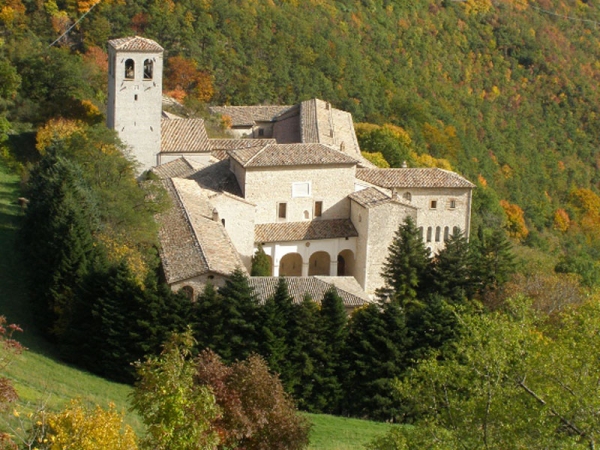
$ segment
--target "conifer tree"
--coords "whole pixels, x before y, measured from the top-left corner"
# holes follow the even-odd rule
[[[403,303],[422,297],[428,290],[430,283],[430,251],[425,245],[412,218],[408,216],[404,223],[399,227],[389,248],[389,253],[383,267],[382,275],[386,286],[377,290],[378,297],[383,300],[392,299]]]
[[[466,238],[459,230],[455,230],[446,242],[445,246],[438,254],[433,265],[433,282],[435,287],[435,291],[444,297],[454,302],[462,302],[473,297],[475,289],[476,280],[473,276],[473,262],[469,244]]]
[[[247,276],[238,267],[230,276],[218,291],[221,300],[219,304],[221,329],[217,331],[215,346],[216,352],[227,362],[245,359],[252,353],[258,351],[259,335],[259,310],[258,301],[252,288],[249,284]]]
[[[368,417],[380,420],[398,420],[402,410],[401,405],[397,404],[392,395],[394,380],[401,377],[407,367],[409,351],[411,344],[403,308],[395,301],[378,304],[370,304],[354,312],[348,326],[345,354],[348,366],[344,380],[345,395],[344,404],[344,412],[360,417]]]
[[[290,322],[290,343],[288,351],[288,357],[290,362],[292,378],[287,381],[288,392],[292,393],[300,408],[312,412],[322,412],[322,404],[317,404],[314,400],[317,390],[317,381],[320,377],[317,372],[321,367],[320,363],[326,356],[324,346],[324,338],[320,332],[319,316],[320,312],[317,303],[306,294],[301,304],[293,306]]]
[[[346,338],[347,328],[347,315],[341,298],[335,289],[331,287],[322,298],[320,313],[320,331],[323,341],[323,353],[317,357],[316,384],[313,399],[317,408],[328,413],[335,413],[340,410],[343,393],[341,380],[343,373],[343,350]]]
[[[262,326],[261,339],[260,345],[262,354],[268,363],[271,370],[279,374],[285,389],[289,389],[292,377],[288,355],[291,344],[291,336],[289,327],[293,312],[293,299],[289,294],[287,284],[284,278],[280,277],[278,281],[277,289],[273,297],[267,299],[265,303],[260,310]]]
[[[217,346],[225,341],[225,336],[221,336],[219,333],[223,332],[223,328],[221,312],[221,299],[216,289],[211,283],[207,283],[203,291],[198,297],[192,308],[191,319],[193,332],[199,349],[202,350],[209,348],[217,353]]]
[[[251,276],[271,276],[271,261],[264,251],[263,246],[259,244],[258,249],[252,258]]]
[[[479,292],[482,293],[495,289],[506,282],[515,269],[515,257],[512,251],[512,245],[508,239],[505,232],[499,228],[494,229],[489,237],[485,234],[482,228],[479,228],[477,242],[475,245],[475,273],[478,283]]]

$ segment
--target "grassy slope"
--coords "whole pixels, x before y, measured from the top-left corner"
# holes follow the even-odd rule
[[[55,356],[54,349],[31,326],[32,320],[25,293],[26,287],[23,272],[15,247],[15,240],[21,213],[19,208],[15,203],[19,190],[19,178],[9,174],[0,160],[0,315],[6,316],[9,322],[20,324],[25,331],[22,336],[16,336],[30,349],[21,355],[8,367],[6,375],[12,379],[20,397],[22,406],[27,409],[35,407],[44,401],[50,409],[59,408],[72,398],[80,397],[91,404],[107,406],[109,402],[113,402],[119,410],[126,411],[128,406],[127,396],[131,390],[129,386],[113,383],[63,364]],[[386,431],[390,425],[324,415],[309,414],[308,416],[313,423],[310,448],[316,450],[326,450],[359,449],[367,442]],[[126,412],[126,421],[140,434],[143,428],[139,418],[134,413]],[[0,420],[0,431],[5,423]]]

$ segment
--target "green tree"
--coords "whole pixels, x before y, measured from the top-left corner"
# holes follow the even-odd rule
[[[505,232],[500,229],[494,229],[489,237],[481,227],[478,231],[477,240],[474,245],[475,251],[474,257],[475,263],[474,271],[475,277],[478,283],[478,291],[483,294],[489,291],[494,290],[508,281],[509,277],[515,270],[515,259],[512,249],[512,245],[506,236]]]
[[[271,276],[272,271],[271,268],[271,261],[264,251],[263,247],[259,244],[258,249],[255,253],[252,258],[252,263],[251,276]]]
[[[153,449],[211,450],[220,440],[211,423],[218,415],[219,411],[213,394],[207,386],[199,385],[194,382],[196,370],[190,358],[193,345],[191,331],[178,335],[174,335],[166,342],[163,350],[159,356],[150,356],[143,362],[136,363],[138,379],[131,395],[132,409],[139,414],[147,428],[147,434],[141,443],[142,448]]]
[[[216,332],[214,346],[216,352],[227,362],[245,359],[252,353],[258,351],[258,347],[260,335],[259,330],[259,310],[258,301],[252,288],[249,284],[247,276],[240,269],[236,269],[229,277],[224,284],[218,291],[220,299],[218,316],[220,320]]]
[[[456,303],[463,303],[467,300],[472,298],[474,294],[477,280],[474,279],[473,274],[475,267],[469,244],[465,236],[456,228],[452,234],[446,242],[444,247],[438,254],[433,264],[433,280],[435,287],[435,291],[442,296]]]
[[[408,216],[397,231],[389,249],[389,253],[384,264],[382,274],[386,286],[377,290],[378,297],[384,300],[391,299],[402,304],[421,297],[428,292],[430,272],[430,250],[426,247],[412,218]]]

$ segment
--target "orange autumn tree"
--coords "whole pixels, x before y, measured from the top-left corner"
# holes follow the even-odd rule
[[[206,102],[210,100],[214,94],[214,88],[212,82],[212,77],[207,72],[199,70],[195,61],[179,56],[168,58],[165,81],[166,93],[180,101],[184,99],[188,96],[192,96],[201,102]]]
[[[510,236],[514,237],[521,240],[525,239],[528,235],[529,231],[525,223],[523,210],[518,205],[510,203],[505,200],[501,200],[500,204],[506,214],[507,220],[506,228]]]

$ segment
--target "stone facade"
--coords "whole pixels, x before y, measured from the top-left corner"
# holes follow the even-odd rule
[[[343,283],[351,292],[357,284],[367,296],[383,285],[381,271],[396,232],[407,216],[413,218],[423,234],[424,243],[436,254],[456,228],[469,235],[473,184],[455,173],[433,168],[377,169],[361,156],[350,113],[335,109],[329,102],[313,99],[289,106],[248,106],[212,107],[211,112],[231,118],[233,139],[209,139],[201,119],[183,119],[161,112],[162,48],[151,41],[137,37],[111,41],[109,45],[110,62],[108,123],[134,150],[134,155],[145,170],[161,162],[152,170],[162,180],[173,201],[172,209],[159,217],[162,262],[166,280],[173,288],[196,294],[208,282],[219,285],[237,267],[250,272],[252,255],[260,244],[271,259],[273,276],[298,277],[297,286],[322,286],[321,282]],[[272,288],[274,280],[264,279],[256,284],[265,292]],[[141,70],[150,63],[154,65],[151,79]],[[309,280],[319,276],[319,284]],[[349,275],[357,282],[347,283]]]

